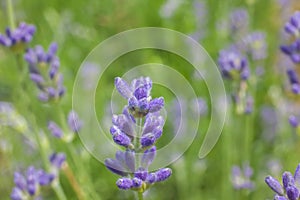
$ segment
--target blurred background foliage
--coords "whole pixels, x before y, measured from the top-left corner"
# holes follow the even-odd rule
[[[271,173],[268,162],[277,159],[282,167],[277,174],[271,174],[278,177],[285,170],[293,171],[299,161],[299,138],[288,124],[288,111],[299,112],[298,100],[288,93],[283,64],[279,64],[282,58],[279,48],[282,27],[287,18],[283,18],[281,4],[275,0],[226,0],[193,1],[173,0],[164,0],[146,1],[134,0],[66,1],[54,0],[48,1],[14,0],[14,9],[17,23],[23,21],[36,25],[37,31],[31,45],[41,44],[46,48],[53,40],[59,44],[58,54],[67,92],[61,103],[66,114],[72,107],[72,89],[77,71],[84,59],[94,47],[107,38],[125,30],[141,27],[162,27],[172,29],[188,35],[199,35],[198,41],[216,62],[219,51],[232,43],[230,36],[224,25],[230,14],[235,8],[245,8],[249,14],[250,31],[259,30],[265,32],[268,46],[268,56],[263,63],[264,74],[258,77],[251,127],[253,133],[250,147],[251,156],[246,158],[244,154],[243,137],[247,127],[245,118],[229,114],[230,120],[226,123],[224,131],[236,136],[231,145],[226,147],[228,151],[224,152],[224,133],[213,150],[204,160],[198,160],[198,152],[210,119],[210,99],[205,83],[195,75],[194,68],[185,60],[176,55],[164,51],[148,49],[131,52],[115,60],[105,72],[105,76],[100,80],[96,108],[99,120],[105,120],[107,101],[110,97],[113,86],[114,77],[120,76],[135,66],[146,63],[161,63],[172,67],[180,72],[192,85],[197,95],[206,101],[208,112],[201,117],[199,133],[190,147],[181,158],[172,164],[173,175],[168,181],[154,186],[146,195],[146,199],[230,199],[272,199],[272,192],[264,183],[265,176]],[[36,122],[47,134],[46,125],[49,119],[60,120],[54,109],[49,105],[41,104],[36,98],[36,89],[33,83],[28,83],[30,93],[27,98],[14,95],[19,89],[19,71],[13,54],[4,48],[0,48],[0,101],[12,102],[16,112],[12,119],[25,123],[15,127],[0,126],[0,167],[1,171],[0,188],[0,199],[8,199],[13,184],[13,171],[23,170],[30,164],[42,166],[40,155],[37,149],[33,148],[29,138],[21,134],[32,119],[26,115],[27,109],[34,113]],[[118,190],[115,184],[117,177],[107,171],[104,165],[89,155],[77,138],[75,144],[78,155],[67,160],[76,175],[79,183],[91,199],[132,199],[132,193]],[[230,181],[231,172],[226,163],[226,153],[237,155],[230,165],[249,162],[254,171],[255,190],[251,191],[235,190]],[[173,94],[162,87],[155,86],[153,96],[165,96],[167,110],[172,110]],[[5,0],[0,2],[0,30],[4,31],[8,24]],[[171,140],[173,131],[172,117],[168,117],[161,143]],[[61,178],[63,187],[70,200],[77,198],[66,178],[63,174]],[[55,193],[50,189],[43,192],[45,199],[56,199]],[[300,8],[299,1],[290,1],[291,9],[290,13]],[[205,6],[201,12],[197,12],[196,3],[201,3]],[[56,145],[56,149],[64,149],[58,141],[51,141]],[[22,101],[29,101],[29,108],[22,108]],[[230,85],[225,81],[226,87],[230,92]],[[186,106],[193,106],[188,101]]]

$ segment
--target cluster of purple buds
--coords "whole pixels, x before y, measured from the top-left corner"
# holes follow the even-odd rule
[[[247,164],[244,164],[242,168],[241,168],[238,166],[233,166],[232,169],[231,180],[234,188],[238,190],[243,189],[251,190],[254,189],[254,184],[251,180],[252,174],[253,176],[253,171],[251,167]]]
[[[52,43],[49,47],[48,52],[45,52],[42,46],[37,46],[33,49],[27,49],[24,57],[29,65],[30,79],[36,84],[40,91],[38,96],[41,101],[46,102],[53,100],[58,100],[64,95],[65,91],[63,84],[63,75],[58,72],[60,64],[59,59],[56,55],[57,49],[57,43]]]
[[[289,172],[284,172],[282,176],[282,180],[283,186],[281,185],[279,181],[271,176],[266,177],[265,180],[266,184],[276,193],[274,197],[275,200],[299,200],[300,198],[300,187],[299,189],[300,183],[300,165],[299,163],[296,170],[294,175],[293,175]]]
[[[291,89],[294,94],[300,94],[300,86],[298,76],[295,70],[293,69],[288,69],[287,72],[288,77],[291,85]]]
[[[19,26],[15,29],[13,30],[9,28],[6,28],[6,32],[5,35],[1,34],[0,35],[0,44],[6,47],[10,47],[13,51],[18,52],[23,51],[25,48],[25,44],[30,42],[31,41],[36,30],[35,26],[33,25],[27,24],[23,22],[19,24]]]
[[[247,59],[238,51],[234,49],[230,49],[226,50],[221,50],[219,54],[218,63],[222,74],[225,78],[234,79],[238,79],[247,80],[250,74],[250,72]]]
[[[240,9],[236,9],[231,12],[229,20],[229,24],[231,32],[236,35],[240,35],[244,33],[248,30],[249,20],[249,16],[247,10],[246,10],[242,8],[238,8]]]
[[[150,93],[152,86],[152,80],[148,77],[141,77],[132,81],[130,85],[121,78],[115,78],[115,85],[120,94],[128,100],[128,104],[120,115],[113,115],[112,120],[113,126],[109,129],[115,143],[126,148],[126,150],[117,152],[114,159],[109,158],[105,160],[105,164],[108,169],[114,173],[123,176],[116,183],[119,188],[125,190],[131,189],[136,191],[142,193],[155,183],[163,181],[170,177],[172,173],[171,168],[163,168],[153,172],[148,171],[149,166],[155,158],[156,152],[155,142],[161,137],[164,123],[164,120],[159,111],[164,107],[164,99],[160,97],[152,100]]]
[[[285,24],[285,32],[289,34],[295,38],[295,41],[288,45],[282,45],[281,48],[282,52],[290,57],[290,58],[293,62],[297,64],[300,63],[300,12],[298,11],[296,11],[291,17],[289,21]]]
[[[14,200],[23,200],[38,196],[39,194],[40,187],[43,186],[50,185],[53,180],[55,179],[55,175],[50,173],[46,173],[45,171],[41,169],[37,169],[32,166],[30,166],[27,170],[26,174],[24,175],[18,172],[15,172],[14,176],[14,180],[15,186],[12,191],[11,195],[11,199]]]
[[[68,128],[69,130],[62,130],[62,128],[53,121],[49,121],[48,124],[48,129],[54,137],[62,139],[66,141],[70,141],[73,139],[74,135],[74,133],[78,133],[80,130],[83,124],[83,123],[79,118],[78,114],[74,111],[73,110],[69,112],[67,120],[68,124]],[[64,131],[68,133],[68,134],[64,134]],[[73,132],[69,134],[70,131]]]
[[[134,79],[131,83],[130,85],[125,81],[119,77],[118,76],[115,80],[115,85],[120,94],[126,99],[128,100],[128,109],[133,117],[135,117],[140,118],[145,116],[149,113],[153,113],[159,111],[164,105],[164,99],[161,97],[153,99],[152,99],[150,95],[152,87],[152,80],[148,77],[142,77],[138,79]]]
[[[62,167],[66,159],[66,157],[64,153],[53,153],[49,158],[49,159],[51,166],[51,172],[49,173],[46,172],[42,169],[36,169],[36,168],[32,166],[28,167],[27,171],[23,176],[20,172],[15,172],[14,176],[14,180],[15,186],[12,191],[11,195],[11,199],[14,200],[19,200],[34,199],[39,196],[41,186],[45,186],[49,185],[56,179],[57,179],[59,171]]]

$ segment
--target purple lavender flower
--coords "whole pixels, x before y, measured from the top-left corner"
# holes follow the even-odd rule
[[[246,10],[242,8],[238,8],[238,9],[233,10],[230,15],[229,22],[230,29],[232,33],[233,34],[237,35],[241,35],[247,32],[249,23],[249,16],[247,10]]]
[[[229,50],[224,50],[220,51],[219,55],[218,62],[220,69],[221,72],[225,78],[234,79],[238,79],[247,80],[250,74],[248,63],[247,59],[243,56],[237,50],[231,49],[227,49]]]
[[[105,161],[105,166],[114,173],[123,177],[116,182],[118,188],[125,190],[132,189],[142,194],[151,185],[156,182],[160,182],[165,180],[171,176],[172,172],[170,168],[164,168],[152,173],[149,173],[148,168],[155,158],[156,152],[155,142],[161,137],[164,124],[164,120],[159,111],[164,105],[164,99],[161,97],[154,99],[151,98],[150,94],[152,87],[152,82],[150,78],[141,77],[132,81],[130,85],[120,78],[115,78],[115,84],[117,89],[122,96],[128,100],[128,104],[123,110],[122,114],[117,115],[113,115],[112,120],[113,124],[110,129],[110,132],[115,143],[126,148],[125,152],[121,151],[116,152],[115,159],[107,158]],[[141,158],[139,157],[140,153],[142,153]]]
[[[63,136],[63,132],[59,126],[54,122],[53,121],[49,121],[48,124],[48,129],[52,134],[54,137],[58,138],[62,138]]]
[[[298,11],[296,11],[291,17],[289,21],[286,23],[284,28],[287,33],[293,36],[298,37],[300,36],[300,12]]]
[[[11,195],[11,199],[14,200],[24,199],[29,196],[33,197],[34,196],[38,196],[39,187],[51,184],[55,177],[53,174],[46,173],[45,171],[41,169],[37,169],[32,166],[30,166],[30,168],[29,166],[25,175],[23,175],[20,173],[16,172],[14,176],[14,180],[15,186],[12,191]]]
[[[254,188],[254,184],[251,180],[252,174],[253,176],[253,171],[251,167],[247,164],[244,164],[242,169],[238,166],[233,166],[232,169],[232,175],[231,180],[234,188],[238,190],[243,189],[251,190]]]
[[[267,176],[265,179],[266,184],[276,193],[274,197],[274,199],[279,199],[294,200],[298,200],[299,198],[299,193],[300,187],[299,189],[300,183],[300,165],[299,163],[294,174],[294,176],[289,172],[284,172],[282,176],[282,180],[283,186],[279,183],[279,181],[271,176]]]
[[[14,30],[9,29],[11,28],[6,28],[6,32],[5,35],[1,34],[0,35],[0,45],[7,47],[10,47],[13,51],[17,52],[20,52],[24,50],[25,49],[25,45],[31,41],[36,30],[36,29],[34,25],[27,24],[24,22],[23,22],[19,24],[19,26]]]
[[[53,166],[58,169],[60,169],[65,161],[66,159],[66,157],[64,153],[54,153],[50,155],[49,160],[52,166]]]
[[[299,120],[295,115],[291,115],[289,118],[289,122],[290,124],[293,128],[297,128],[299,124]]]
[[[42,46],[37,46],[33,49],[27,49],[27,50],[24,56],[25,59],[29,65],[30,77],[32,81],[36,84],[40,92],[38,96],[41,101],[47,102],[53,100],[57,100],[61,98],[65,93],[65,89],[63,85],[63,76],[58,71],[60,63],[58,57],[56,56],[57,48],[57,43],[52,43],[49,47],[47,52],[45,52]]]
[[[120,77],[115,78],[115,84],[116,88],[121,95],[128,100],[128,108],[130,112],[134,117],[139,118],[146,116],[149,112],[156,112],[160,110],[164,105],[164,99],[161,97],[153,100],[150,94],[152,87],[152,80],[148,77],[143,77],[136,79],[133,80],[130,85]]]
[[[79,132],[79,131],[81,128],[83,124],[81,120],[79,118],[78,114],[73,110],[69,112],[68,117],[68,125],[71,130],[76,133]]]

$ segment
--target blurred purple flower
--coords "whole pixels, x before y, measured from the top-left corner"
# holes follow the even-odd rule
[[[0,45],[8,47],[11,47],[13,51],[14,50],[18,52],[23,51],[25,48],[25,44],[30,42],[31,41],[36,30],[35,26],[34,25],[26,24],[25,22],[21,22],[17,28],[13,30],[9,28],[6,28],[6,32],[4,36],[4,34],[0,34]]]
[[[35,196],[34,197],[38,196],[38,190],[39,192],[41,186],[50,185],[52,181],[53,181],[55,177],[53,174],[49,174],[44,171],[44,170],[40,169],[36,169],[32,166],[29,166],[25,175],[24,175],[18,172],[15,172],[14,176],[14,180],[15,186],[12,190],[11,197],[12,200],[27,199],[26,197],[30,196],[31,197]]]
[[[79,131],[81,128],[83,124],[83,123],[79,118],[78,114],[73,110],[69,112],[67,122],[68,120],[68,125],[71,130],[76,133],[79,132]]]
[[[234,10],[233,10],[230,15],[229,19],[229,23],[230,29],[232,34],[237,35],[242,35],[247,32],[249,24],[249,16],[247,10],[246,10],[242,8],[238,8]]]
[[[251,181],[251,178],[253,174],[253,171],[249,164],[244,164],[242,168],[241,168],[238,166],[234,166],[232,167],[231,180],[232,183],[234,188],[238,190],[242,189],[253,190],[254,188],[254,182]]]
[[[33,49],[28,48],[25,54],[24,58],[27,62],[29,66],[30,77],[32,81],[36,84],[40,92],[38,96],[41,101],[47,102],[51,100],[57,100],[61,98],[65,93],[65,89],[63,85],[63,75],[59,73],[58,69],[60,65],[59,59],[56,55],[57,49],[57,43],[52,43],[49,47],[48,52],[45,52],[42,46],[37,46]]]
[[[247,60],[238,50],[234,49],[228,49],[224,50],[221,50],[219,54],[218,63],[222,74],[225,78],[234,79],[238,79],[247,80],[250,74],[250,73]]]

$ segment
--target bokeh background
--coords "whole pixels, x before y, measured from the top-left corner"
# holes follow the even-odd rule
[[[66,93],[60,103],[60,107],[66,114],[72,109],[72,89],[78,69],[85,58],[94,47],[107,38],[125,30],[141,27],[163,27],[178,31],[190,36],[200,43],[217,63],[220,50],[228,47],[232,44],[242,40],[247,35],[255,31],[265,33],[266,57],[258,62],[250,61],[251,77],[248,87],[254,101],[251,113],[239,115],[235,111],[234,104],[230,98],[234,87],[230,80],[224,80],[229,101],[229,110],[223,132],[214,149],[203,159],[198,159],[198,153],[210,121],[210,97],[205,83],[188,62],[179,56],[164,51],[148,49],[131,52],[115,60],[109,67],[99,83],[101,87],[96,92],[96,108],[98,119],[110,126],[109,102],[114,85],[114,77],[121,76],[133,67],[147,63],[161,63],[176,69],[190,82],[199,99],[186,99],[186,103],[182,109],[190,114],[183,121],[187,126],[193,122],[193,106],[198,102],[201,108],[198,134],[193,143],[180,159],[170,165],[174,172],[170,179],[153,187],[146,193],[145,198],[150,199],[272,199],[273,193],[264,182],[265,177],[269,174],[279,179],[282,173],[287,170],[293,172],[300,161],[299,134],[289,125],[288,118],[290,114],[299,114],[299,99],[290,92],[290,86],[285,72],[287,67],[292,65],[280,51],[279,46],[285,42],[283,31],[284,24],[296,9],[300,9],[299,0],[227,0],[193,0],[166,0],[145,1],[133,0],[67,1],[53,0],[49,1],[15,0],[13,4],[16,23],[24,21],[36,25],[37,31],[30,45],[42,44],[46,49],[53,40],[59,45],[58,54],[61,64],[60,70],[63,74]],[[72,144],[65,144],[52,137],[47,129],[47,122],[51,119],[59,122],[57,108],[50,104],[43,104],[36,98],[37,88],[25,74],[27,82],[26,91],[22,86],[20,80],[23,75],[13,53],[2,46],[0,53],[0,199],[9,199],[13,185],[13,172],[23,171],[30,165],[43,167],[43,160],[38,146],[34,145],[35,136],[33,132],[37,130],[49,140],[49,151],[65,151],[71,169],[74,173],[77,181],[88,199],[132,199],[134,193],[121,191],[114,185],[118,177],[107,170],[104,165],[91,156],[76,137]],[[155,84],[152,96],[164,96],[166,101],[166,110],[168,114],[163,136],[157,147],[162,146],[173,138],[178,125],[176,121],[183,111],[178,110],[174,93],[161,86]],[[254,172],[250,179],[254,188],[239,189],[236,185],[243,184],[249,178],[232,176],[232,166],[250,165]],[[60,177],[61,184],[69,200],[78,198],[66,175],[62,173]],[[5,0],[0,2],[0,29],[3,33],[9,24]],[[46,199],[58,199],[50,187],[43,189],[42,196]],[[232,34],[232,26],[236,23],[247,28],[243,34]],[[232,19],[232,15],[238,8],[248,12],[248,18],[238,17]],[[87,73],[87,81],[93,73]],[[124,102],[117,106],[122,107]]]

